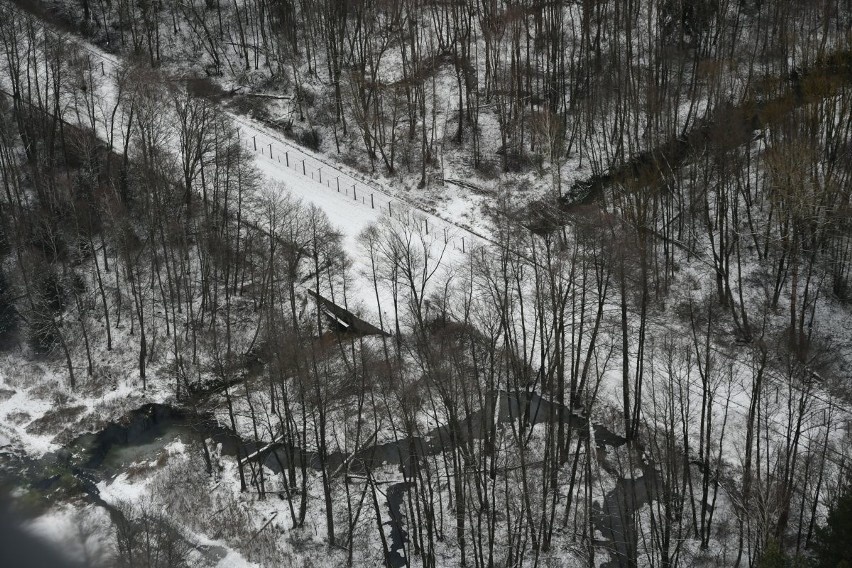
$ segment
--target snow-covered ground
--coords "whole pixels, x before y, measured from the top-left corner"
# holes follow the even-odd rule
[[[438,213],[423,211],[405,197],[405,190],[396,190],[384,181],[369,179],[342,164],[294,144],[255,120],[229,112],[230,118],[239,130],[243,146],[255,156],[255,163],[271,191],[284,191],[320,209],[343,236],[344,251],[353,262],[354,281],[346,293],[364,318],[375,323],[379,311],[392,305],[387,290],[381,290],[378,306],[369,271],[370,259],[360,236],[367,228],[389,217],[415,227],[436,237],[429,248],[430,255],[440,256],[444,271],[438,283],[466,262],[466,253],[473,247],[491,242],[485,219],[472,217],[469,201],[459,194],[445,200]],[[44,385],[62,384],[61,371],[42,370],[38,383],[43,387],[38,391],[22,378],[33,371],[16,368],[13,359],[5,360],[0,385],[0,436],[4,445],[18,445],[37,457],[59,446],[52,433],[39,434],[24,426],[45,415],[57,405]],[[737,465],[750,399],[750,373],[745,360],[739,360],[734,352],[719,353],[720,362],[732,365],[731,382],[719,385],[714,401],[714,422],[719,425],[727,414],[730,433],[721,449],[725,462]],[[830,440],[836,444],[846,436],[849,412],[823,394],[812,402],[807,414],[815,433],[807,429],[799,442],[802,449],[821,442],[825,427],[831,427]],[[138,396],[138,380],[122,380],[112,380],[112,387],[82,399],[87,413],[98,407],[125,407],[145,399]],[[765,417],[766,433],[782,437],[789,422],[786,403],[793,398],[784,388],[786,378],[771,374],[771,386],[777,398]],[[147,481],[123,475],[99,485],[102,496],[109,502],[139,501],[147,490]],[[35,532],[50,532],[50,526],[63,527],[57,533],[74,535],[68,511],[60,509],[32,524]],[[614,362],[603,372],[602,398],[607,404],[619,401],[620,367]],[[223,541],[194,534],[197,543],[217,547],[225,555],[217,561],[219,566],[238,566],[246,561]],[[688,330],[668,323],[664,313],[651,318],[652,335],[673,334],[688,337]],[[121,60],[85,44],[84,48],[101,62],[107,78],[112,77]],[[701,400],[701,379],[693,372],[683,383],[692,401]],[[116,374],[133,368],[132,355],[110,362]],[[252,507],[268,520],[277,509],[273,504],[252,502]],[[321,541],[323,519],[312,518],[316,545]],[[147,399],[165,400],[169,393],[155,390],[146,394]],[[672,381],[664,372],[655,379],[662,388]],[[235,475],[232,462],[227,477],[231,484],[225,491],[233,491]],[[700,426],[695,420],[686,429],[696,436]],[[109,81],[104,81],[105,100],[110,100]],[[109,128],[106,122],[98,125],[102,134]],[[173,447],[178,458],[185,452]],[[528,349],[535,355],[535,342]],[[531,330],[537,322],[529,320]],[[101,352],[106,361],[111,356]]]

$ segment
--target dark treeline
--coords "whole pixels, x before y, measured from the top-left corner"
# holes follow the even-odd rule
[[[494,154],[505,172],[537,169],[553,195],[560,195],[568,161],[598,175],[713,118],[708,134],[721,139],[742,129],[738,104],[787,92],[789,77],[844,49],[851,7],[838,2],[334,2],[84,2],[81,9],[86,32],[136,59],[105,76],[93,56],[13,8],[0,11],[5,96],[0,101],[2,262],[0,308],[7,338],[29,356],[52,355],[65,364],[71,394],[100,381],[99,353],[132,353],[132,378],[183,400],[199,385],[215,383],[222,392],[213,402],[232,428],[257,445],[274,444],[283,457],[275,473],[239,448],[236,475],[247,500],[277,495],[292,528],[318,522],[337,561],[366,565],[395,562],[386,522],[406,527],[405,564],[437,566],[450,562],[479,567],[574,563],[593,566],[608,552],[623,566],[765,565],[785,555],[803,562],[819,539],[826,508],[840,490],[846,458],[832,425],[849,417],[824,391],[845,389],[834,350],[832,312],[849,313],[852,86],[807,84],[817,92],[805,104],[791,105],[746,143],[709,145],[679,167],[609,186],[596,202],[573,210],[562,229],[535,236],[517,222],[524,205],[511,190],[494,193],[492,243],[451,264],[447,240],[411,215],[385,218],[360,236],[360,264],[353,268],[340,238],[323,214],[262,181],[225,114],[210,99],[194,96],[155,69],[203,53],[202,71],[292,92],[309,143],[333,134],[336,151],[368,157],[374,168],[426,182],[447,149],[438,129],[483,176]],[[354,278],[365,274],[385,338],[338,334],[308,299],[308,288],[355,311]],[[578,413],[583,420],[517,420],[498,425],[484,409],[496,391],[541,395]],[[601,543],[602,504],[620,487],[650,466],[658,480],[644,506],[606,512],[623,542]],[[405,487],[398,510],[385,507],[387,470],[330,454],[353,456],[376,442],[396,443]],[[194,439],[205,484],[220,476],[214,447]],[[591,417],[622,433],[628,445],[598,449]],[[417,441],[440,424],[445,452],[425,455]]]
[[[643,150],[677,138],[701,120],[756,97],[770,98],[785,88],[788,79],[846,45],[851,6],[842,0],[761,2],[746,0],[654,0],[621,2],[381,1],[266,0],[237,2],[174,0],[159,2],[83,0],[45,5],[83,28],[99,44],[147,59],[151,65],[193,62],[196,71],[284,91],[294,97],[301,129],[316,143],[320,134],[333,137],[336,150],[368,158],[373,169],[418,173],[421,186],[452,146],[462,144],[474,169],[487,176],[496,151],[505,173],[547,163],[556,173],[548,181],[559,194],[562,190],[559,170],[568,158],[597,175]]]

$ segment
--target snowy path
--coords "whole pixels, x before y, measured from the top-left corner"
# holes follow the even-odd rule
[[[244,147],[256,154],[256,165],[269,179],[281,182],[297,197],[322,209],[333,223],[344,235],[347,251],[354,257],[358,257],[356,238],[361,231],[385,215],[401,216],[411,213],[430,232],[437,232],[445,238],[451,250],[466,251],[472,244],[484,242],[485,238],[449,221],[427,212],[416,209],[414,205],[391,197],[388,190],[376,184],[369,185],[354,173],[320,159],[310,151],[292,144],[253,121],[228,113],[239,128]]]

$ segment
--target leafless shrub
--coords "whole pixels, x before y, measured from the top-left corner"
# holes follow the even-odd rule
[[[168,512],[168,516],[179,524],[213,539],[225,541],[245,555],[250,561],[265,565],[281,565],[283,552],[278,545],[277,531],[279,526],[274,521],[261,530],[265,521],[254,519],[243,497],[238,497],[228,488],[214,481],[207,475],[203,460],[194,452],[189,455],[171,460],[156,477],[151,484],[153,502]],[[199,510],[209,512],[203,515],[198,514]]]
[[[122,568],[179,568],[188,565],[190,546],[177,529],[153,504],[144,504],[138,507],[123,504],[118,507],[124,518],[116,523],[115,538],[117,552],[116,565]]]
[[[82,413],[86,410],[86,406],[59,406],[50,410],[27,426],[27,432],[31,434],[41,435],[58,433],[65,425],[73,421]]]

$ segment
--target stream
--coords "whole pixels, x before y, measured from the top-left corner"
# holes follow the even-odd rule
[[[6,448],[0,449],[0,483],[10,488],[28,488],[52,502],[82,494],[89,502],[105,510],[114,523],[127,523],[128,519],[121,510],[103,499],[97,486],[100,481],[113,477],[135,462],[155,459],[167,444],[180,437],[186,440],[195,439],[201,433],[223,445],[223,454],[226,448],[235,453],[239,439],[229,430],[222,427],[210,416],[196,417],[181,409],[161,404],[146,404],[122,416],[120,420],[110,423],[99,432],[82,434],[62,448],[36,459],[10,451]],[[227,548],[193,542],[184,537],[188,545],[199,552],[210,565],[214,565],[227,555]]]
[[[562,420],[573,428],[581,437],[588,435],[588,421],[581,414],[555,402],[550,401],[535,393],[510,393],[501,390],[486,397],[486,407],[461,420],[457,428],[456,444],[463,444],[475,439],[482,439],[489,430],[521,418],[528,424],[537,424]],[[656,470],[647,464],[643,469],[645,475],[639,479],[622,478],[611,468],[606,470],[616,478],[616,485],[604,498],[603,504],[592,512],[593,523],[604,539],[597,543],[611,550],[613,558],[606,566],[610,568],[628,566],[628,558],[635,557],[635,539],[624,537],[625,531],[632,528],[632,519],[636,511],[649,500],[658,481]],[[327,457],[327,467],[333,472],[350,460],[349,472],[358,474],[385,465],[396,465],[406,478],[415,474],[413,467],[419,458],[440,454],[451,449],[454,439],[449,424],[432,429],[423,437],[416,436],[392,442],[371,445],[354,453],[332,452]],[[386,495],[390,516],[385,525],[390,526],[388,565],[394,568],[408,566],[408,534],[404,527],[404,497],[411,483],[399,482],[389,486]],[[254,457],[272,471],[279,472],[290,465],[290,455],[294,456],[294,467],[301,467],[300,452],[278,446],[270,446],[263,449]],[[598,424],[592,424],[595,442],[600,451],[626,444],[626,439]],[[308,467],[320,469],[319,457],[313,452],[306,452]]]
[[[46,454],[39,460],[8,453],[0,453],[0,477],[10,485],[28,486],[43,494],[82,492],[94,503],[106,509],[114,520],[124,518],[121,512],[100,497],[97,484],[116,475],[135,462],[154,459],[168,443],[178,438],[185,440],[211,439],[222,447],[222,454],[236,457],[238,448],[242,454],[278,473],[288,466],[301,467],[301,455],[305,456],[307,468],[320,469],[319,456],[314,452],[285,447],[281,444],[264,444],[259,446],[252,441],[241,440],[234,432],[218,423],[212,415],[194,413],[180,408],[162,404],[146,404],[95,433],[82,434],[62,449]],[[582,435],[588,435],[589,426],[585,416],[533,393],[498,391],[487,396],[486,407],[459,421],[455,443],[463,444],[475,439],[482,439],[489,430],[521,418],[529,425],[562,420]],[[597,543],[611,550],[613,557],[606,567],[627,566],[627,559],[635,556],[635,539],[623,537],[636,511],[651,499],[659,482],[654,467],[646,465],[639,479],[622,478],[614,471],[607,470],[616,478],[616,485],[592,513],[592,522],[604,540]],[[424,436],[371,445],[352,454],[333,452],[328,455],[326,465],[332,473],[349,461],[349,473],[358,473],[385,465],[397,465],[406,478],[414,473],[415,459],[439,454],[451,448],[454,440],[449,424],[432,429]],[[386,493],[389,534],[387,563],[394,568],[408,565],[408,537],[404,500],[411,483],[403,481],[390,484]],[[625,445],[626,440],[603,426],[592,424],[595,442],[600,451]],[[214,546],[194,545],[212,564],[224,557],[226,549]]]

